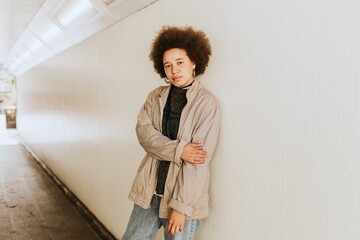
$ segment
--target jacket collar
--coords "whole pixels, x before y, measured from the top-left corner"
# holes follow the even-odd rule
[[[187,97],[195,90],[200,88],[201,87],[201,83],[197,80],[195,79],[191,86],[188,89],[187,93]],[[159,97],[165,99],[166,99],[170,91],[171,85],[171,84],[168,85],[163,87],[162,91],[159,93]]]

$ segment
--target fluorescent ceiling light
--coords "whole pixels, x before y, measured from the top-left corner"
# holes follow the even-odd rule
[[[46,0],[36,15],[15,45],[13,46],[5,64],[5,68],[9,69],[14,74],[20,74],[41,63],[69,47],[85,39],[134,13],[157,1],[158,0]]]
[[[23,61],[24,60],[20,57],[16,58],[18,59],[15,59],[14,63],[17,65],[20,65]]]
[[[39,50],[43,44],[39,41],[37,39],[36,41],[32,43],[29,47],[29,49],[34,53],[38,51],[36,50]]]
[[[61,25],[62,25],[68,29],[72,30],[74,29],[89,19],[97,14],[98,12],[88,0],[67,0],[63,5],[56,13],[55,16]]]
[[[26,50],[23,54],[23,56],[22,54],[23,59],[27,59],[30,55],[31,57],[31,52],[28,50]]]
[[[54,25],[48,25],[48,27],[44,33],[42,34],[41,35],[42,40],[46,42],[50,42],[50,40],[51,40],[60,33],[61,33],[59,28]]]

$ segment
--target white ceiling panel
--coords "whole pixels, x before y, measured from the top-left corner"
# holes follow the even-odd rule
[[[9,71],[15,74],[19,74],[44,61],[54,55],[121,20],[157,1],[158,0],[39,0],[35,1],[27,0],[0,0],[0,66],[2,65]]]
[[[44,0],[0,0],[0,63],[4,63],[10,51],[36,14],[44,2]]]

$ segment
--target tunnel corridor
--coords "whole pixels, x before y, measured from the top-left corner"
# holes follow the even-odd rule
[[[32,157],[18,139],[16,129],[6,129],[5,122],[5,115],[0,114],[0,131],[0,240],[66,240],[72,239],[81,240],[93,240],[100,239],[86,221],[72,204]]]

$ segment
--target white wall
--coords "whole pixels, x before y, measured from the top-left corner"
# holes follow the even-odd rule
[[[224,110],[222,132],[218,150],[212,165],[211,213],[197,239],[296,240],[355,240],[360,238],[360,82],[360,24],[360,2],[356,0],[306,0],[272,1],[261,0],[223,1],[161,0],[143,10],[20,76],[18,85],[19,95],[18,125],[21,136],[33,150],[118,238],[125,229],[132,205],[126,198],[143,152],[136,140],[134,129],[137,112],[149,91],[161,83],[148,60],[149,46],[156,32],[163,24],[192,25],[204,30],[212,41],[213,55],[208,70],[201,80],[220,100]]]

